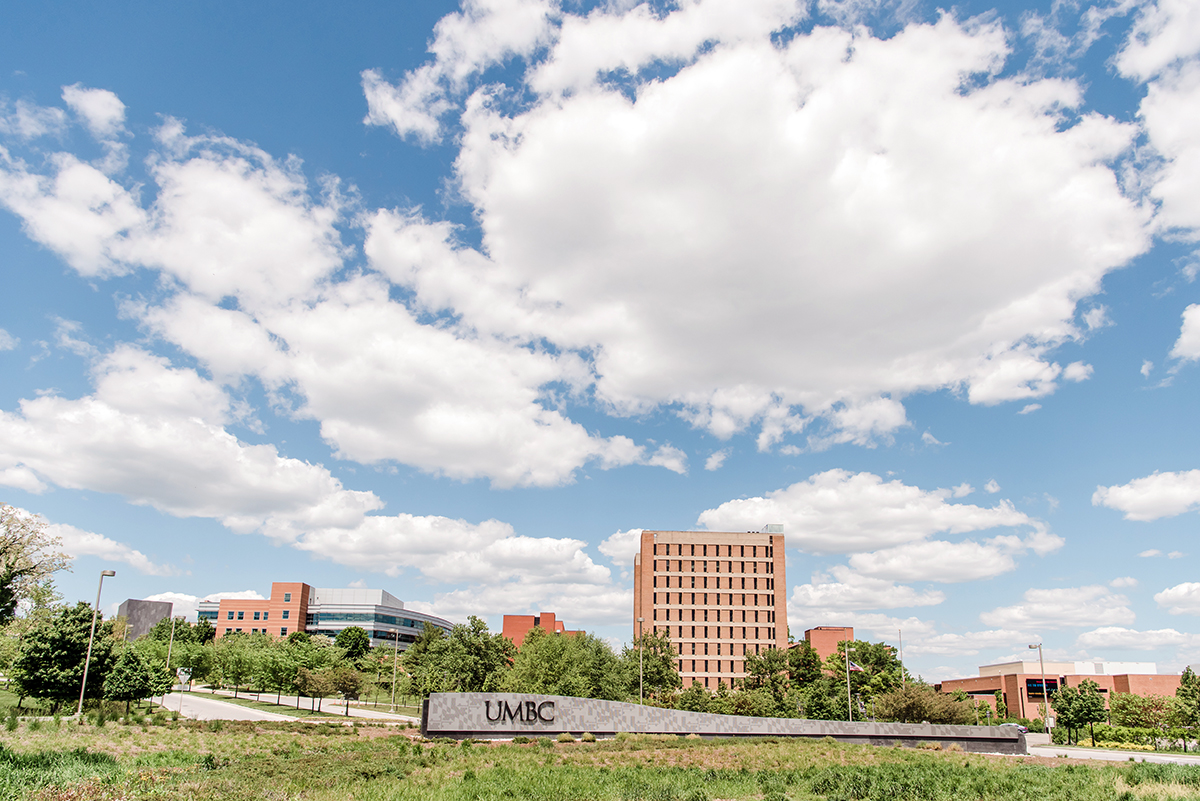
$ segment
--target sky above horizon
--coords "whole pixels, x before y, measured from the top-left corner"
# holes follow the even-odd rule
[[[1200,497],[1200,284],[1200,6],[1187,0],[968,4],[946,9],[918,0],[713,0],[645,3],[472,0],[467,2],[11,5],[0,12],[0,265],[6,291],[0,333],[0,500],[46,518],[76,561],[57,581],[67,600],[91,600],[99,570],[114,567],[102,606],[160,596],[189,611],[202,596],[269,593],[271,581],[384,588],[413,607],[454,621],[547,611],[618,644],[632,636],[632,552],[641,529],[753,530],[785,525],[790,630],[853,624],[860,639],[902,641],[908,669],[932,681],[966,675],[1044,642],[1047,659],[1153,661],[1166,673],[1200,661],[1196,526]]]

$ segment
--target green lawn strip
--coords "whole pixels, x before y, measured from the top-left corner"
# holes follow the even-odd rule
[[[341,714],[337,714],[321,711],[310,710],[302,703],[301,708],[284,704],[276,704],[272,702],[260,701],[243,697],[234,698],[231,696],[215,695],[211,697],[219,700],[262,711],[271,712],[297,718],[317,717],[322,718],[346,718]]]
[[[6,750],[0,750],[0,800],[25,798],[48,784],[66,790],[41,794],[44,799],[119,797],[133,799],[186,797],[194,800],[284,797],[318,801],[368,801],[526,799],[553,801],[623,801],[634,799],[769,801],[813,799],[880,801],[986,799],[1021,801],[1032,798],[1108,801],[1137,798],[1200,798],[1200,767],[1138,763],[1049,765],[963,754],[803,741],[625,739],[595,743],[504,745],[421,743],[388,731],[306,723],[188,722],[145,731],[123,727],[129,734],[113,740],[113,728],[74,730],[31,738],[3,737]],[[119,787],[120,793],[90,793],[85,785],[100,782]]]

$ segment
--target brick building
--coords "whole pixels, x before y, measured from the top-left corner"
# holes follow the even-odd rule
[[[1111,693],[1130,693],[1136,695],[1174,695],[1180,681],[1180,675],[1158,674],[1155,662],[1048,662],[1044,665],[1046,690],[1052,695],[1061,686],[1078,687],[1082,681],[1091,679],[1098,685],[1106,700]],[[1046,701],[1042,685],[1042,667],[1038,661],[1026,662],[1022,661],[981,666],[978,677],[948,680],[934,686],[942,692],[951,693],[960,689],[979,702],[995,709],[995,692],[999,689],[1010,716],[1033,719],[1041,716],[1038,706]]]
[[[685,688],[695,680],[712,691],[721,681],[728,685],[745,676],[744,655],[773,647],[785,649],[788,643],[784,541],[782,526],[769,526],[761,532],[643,531],[634,564],[634,637],[645,631],[666,631],[678,655],[678,668]]]
[[[563,623],[556,619],[555,613],[549,612],[543,612],[538,615],[503,615],[502,635],[512,641],[516,647],[520,648],[525,638],[533,628],[538,627],[549,633],[556,633],[570,635],[582,633],[578,631],[567,631]]]
[[[403,602],[383,590],[344,588],[315,588],[300,582],[274,582],[269,599],[226,599],[200,602],[198,617],[210,619],[218,638],[233,633],[266,634],[274,638],[286,637],[297,631],[333,637],[346,628],[356,626],[367,630],[372,646],[397,642],[403,649],[419,636],[427,621],[449,633],[452,623],[438,617],[405,609]]]
[[[854,638],[854,627],[819,626],[805,631],[805,639],[823,661],[831,655],[839,652],[838,644],[843,641],[852,642]]]

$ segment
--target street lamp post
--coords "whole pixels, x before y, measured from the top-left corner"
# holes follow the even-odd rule
[[[104,578],[116,576],[115,571],[111,570],[101,570],[96,602],[93,611],[93,617],[89,639],[88,647],[85,659],[85,667],[81,683],[81,688],[77,711],[77,716],[82,720],[82,709],[91,654],[92,650],[100,600]]]
[[[642,634],[642,625],[644,622],[644,617],[637,617],[638,629],[639,672],[639,703],[644,705],[644,664]]]
[[[1052,728],[1050,724],[1050,702],[1043,657],[1042,644],[1041,642],[1034,644],[1030,644],[1027,648],[1038,650],[1042,681],[1042,691],[1044,708],[1043,715],[1043,721],[1047,733],[1051,735],[1051,742],[1053,742],[1052,737]]]
[[[391,710],[394,715],[395,712],[396,681],[398,662],[398,636],[399,632],[393,632],[394,648],[394,654],[393,671],[391,689]]]

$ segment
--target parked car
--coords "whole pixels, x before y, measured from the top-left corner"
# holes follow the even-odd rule
[[[1028,728],[1021,724],[1013,722],[1007,722],[999,725],[1002,728],[1014,728],[1021,733],[1024,734],[1028,733]]]

